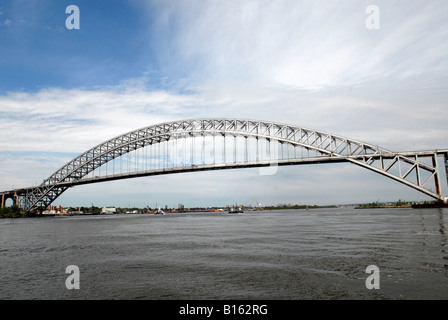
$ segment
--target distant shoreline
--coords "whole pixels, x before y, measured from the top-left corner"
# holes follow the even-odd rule
[[[337,208],[340,206],[334,205],[321,206],[313,205],[293,205],[291,206],[268,206],[264,207],[264,210],[276,210],[295,209],[313,209],[332,208]]]
[[[268,206],[261,208],[243,208],[244,211],[261,211],[284,210],[298,210],[321,209],[348,207],[354,207],[354,209],[388,209],[411,208],[417,209],[424,208],[448,208],[448,205],[438,201],[428,202],[405,202],[400,200],[395,203],[382,203],[378,202],[355,205],[326,205],[322,206],[316,205],[296,205],[274,206]],[[54,213],[48,214],[24,214],[14,210],[15,211],[0,214],[0,218],[35,218],[61,216],[81,216],[104,215],[108,215],[101,212],[77,212],[65,214],[58,214]],[[174,213],[203,212],[223,212],[228,211],[223,209],[209,208],[192,208],[181,211],[173,210],[165,211],[168,213]],[[118,212],[114,214],[151,214],[151,212],[143,211],[137,212]]]
[[[422,202],[418,203],[414,202],[404,202],[400,200],[396,203],[377,203],[361,204],[355,207],[355,209],[380,209],[384,208],[388,209],[401,208],[412,208],[416,209],[421,208],[448,208],[448,204],[444,204],[444,203],[439,201],[427,202]]]
[[[355,209],[386,209],[403,208],[412,208],[412,205],[399,206],[393,205],[380,205],[378,206],[355,206]]]

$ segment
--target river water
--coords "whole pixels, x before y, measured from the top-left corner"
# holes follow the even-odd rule
[[[250,212],[239,214],[217,213],[193,213],[154,215],[118,215],[57,217],[14,219],[0,219],[0,299],[160,299],[167,300],[230,299],[297,300],[322,299],[448,299],[448,260],[447,209],[370,209],[336,208],[331,209],[289,210]],[[73,275],[65,270],[70,264],[79,267],[79,289],[67,289],[66,280]],[[377,266],[379,272],[375,282],[379,284],[379,289],[367,289],[366,280],[371,274],[365,272],[369,265]]]

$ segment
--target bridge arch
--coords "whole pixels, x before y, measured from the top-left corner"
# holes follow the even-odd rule
[[[391,178],[436,199],[447,202],[448,198],[443,197],[441,187],[440,174],[437,159],[440,155],[444,156],[446,165],[448,150],[442,150],[419,152],[393,152],[377,146],[334,134],[289,124],[267,121],[240,119],[195,119],[167,122],[142,128],[120,135],[91,148],[63,166],[45,180],[40,186],[21,189],[18,193],[18,205],[27,210],[44,209],[61,194],[71,186],[109,180],[148,175],[176,173],[189,171],[304,164],[309,163],[338,162],[350,162]],[[248,139],[255,139],[258,148],[259,141],[275,142],[280,145],[296,147],[313,152],[312,156],[278,157],[269,147],[269,157],[258,158],[258,149],[256,159],[249,160],[248,155],[245,161],[236,161],[236,154],[233,161],[226,161],[226,156],[221,164],[192,163],[176,167],[148,170],[131,174],[122,174],[113,176],[85,178],[91,173],[107,163],[141,148],[170,141],[192,139],[194,147],[194,139],[200,137],[222,137],[224,144],[222,151],[226,152],[226,137],[242,138],[246,143],[245,153],[249,152],[247,145]],[[235,141],[234,154],[237,147]],[[205,144],[201,151],[205,152]]]
[[[2,194],[0,198],[1,200],[0,207],[3,208],[11,206],[16,205],[16,194],[12,192],[8,193],[6,193]]]

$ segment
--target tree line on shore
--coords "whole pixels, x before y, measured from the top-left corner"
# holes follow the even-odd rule
[[[21,209],[16,205],[13,205],[9,207],[0,208],[0,217],[10,218],[21,217],[25,216]]]

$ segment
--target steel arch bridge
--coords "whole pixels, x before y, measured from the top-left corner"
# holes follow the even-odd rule
[[[3,208],[7,199],[12,198],[14,203],[27,212],[44,210],[68,188],[79,185],[113,180],[172,173],[256,167],[267,170],[260,174],[272,174],[278,166],[338,162],[349,162],[373,171],[404,184],[440,201],[448,203],[448,197],[443,196],[438,158],[443,157],[446,176],[448,176],[448,149],[428,151],[394,152],[366,143],[333,134],[294,125],[265,121],[238,119],[192,119],[162,123],[146,127],[120,135],[96,146],[73,159],[37,186],[0,192]]]

